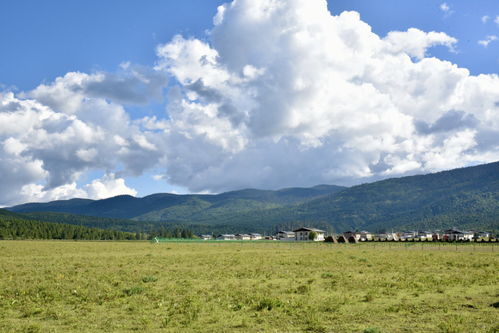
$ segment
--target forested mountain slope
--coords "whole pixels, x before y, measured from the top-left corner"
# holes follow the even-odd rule
[[[139,230],[159,226],[185,225],[204,232],[248,232],[252,231],[269,232],[282,228],[288,229],[301,225],[315,226],[338,232],[348,229],[366,229],[371,231],[413,229],[431,229],[456,227],[499,231],[499,162],[424,175],[389,179],[348,188],[324,185],[308,188],[294,188],[272,191],[250,189],[223,193],[216,195],[190,195],[156,194],[141,198],[122,196],[97,201],[78,199],[16,206],[9,209],[19,212],[61,212],[118,219],[132,219],[136,221],[114,220],[101,220],[101,225],[114,224],[122,230]],[[55,214],[53,218],[60,222],[73,223],[87,219],[86,223],[95,223],[87,218],[70,215]],[[32,218],[42,218],[42,215],[31,214]]]
[[[276,222],[294,220],[312,223],[317,222],[333,226],[337,230],[360,228],[371,230],[411,228],[428,228],[432,229],[456,226],[471,228],[499,229],[499,162],[473,167],[457,169],[426,175],[396,178],[352,187],[333,195],[329,195],[287,208],[275,210],[268,220]]]
[[[125,219],[135,218],[140,220],[155,221],[182,221],[211,220],[219,215],[223,215],[250,211],[252,210],[274,208],[301,202],[327,194],[335,193],[344,189],[344,187],[329,185],[321,185],[310,188],[291,188],[274,191],[250,189],[222,193],[217,195],[180,195],[165,193],[154,194],[141,198],[124,195],[101,200],[76,199],[55,201],[47,203],[31,203],[15,206],[8,209],[14,212],[24,213],[35,212],[54,212],[112,218]]]

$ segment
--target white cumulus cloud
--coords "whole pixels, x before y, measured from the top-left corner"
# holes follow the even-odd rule
[[[488,46],[490,43],[498,40],[498,37],[494,35],[488,35],[484,40],[480,40],[479,39],[478,44],[483,46],[484,47],[488,47]]]
[[[177,36],[171,42],[158,47],[158,67],[167,71],[178,84],[170,91],[169,102],[170,126],[167,136],[167,180],[195,191],[208,190],[214,192],[240,187],[276,187],[325,183],[351,184],[388,176],[432,171],[499,159],[499,146],[490,137],[498,138],[498,122],[499,80],[497,75],[470,76],[469,71],[446,61],[427,56],[428,49],[441,44],[453,51],[457,43],[456,39],[441,32],[426,32],[413,28],[406,31],[394,31],[384,37],[376,35],[356,12],[344,12],[336,16],[328,11],[326,1],[285,1],[241,0],[220,6],[207,41]]]
[[[451,8],[451,6],[445,2],[439,6],[441,11],[444,12],[445,17],[447,17],[453,14],[454,12]]]
[[[387,37],[383,40],[388,43],[387,48],[389,50],[396,53],[404,53],[409,55],[418,59],[423,59],[426,54],[426,50],[433,46],[442,45],[448,47],[450,51],[455,52],[454,48],[458,41],[454,38],[442,32],[434,32],[434,31],[427,33],[415,28],[411,28],[404,32],[396,31],[388,33]]]
[[[111,197],[125,194],[135,196],[137,193],[137,191],[133,189],[126,186],[124,178],[116,178],[115,174],[111,173],[103,176],[102,178],[94,180],[89,184],[84,187],[88,197],[95,199],[99,199]]]
[[[458,46],[457,40],[443,32],[427,32],[414,28],[378,36],[357,12],[329,13],[326,0],[238,0],[220,6],[205,40],[178,36],[157,48],[158,60],[153,69],[124,64],[118,73],[70,73],[23,93],[0,93],[0,204],[6,205],[32,200],[42,201],[72,197],[100,198],[120,194],[137,194],[126,185],[126,177],[154,169],[155,179],[188,188],[192,192],[217,192],[247,187],[276,188],[291,186],[309,186],[323,183],[348,185],[389,177],[434,171],[499,160],[499,77],[495,74],[474,76],[466,69],[429,55],[431,47],[444,46],[452,53]],[[150,116],[132,120],[127,110],[129,105],[143,107],[151,100],[160,100],[169,80],[167,115],[163,118]],[[84,173],[98,169],[106,175],[79,186]]]
[[[146,88],[137,82],[137,73],[104,74],[69,73],[51,83],[43,84],[31,91],[16,95],[12,92],[0,93],[0,158],[1,164],[0,181],[3,185],[0,194],[0,205],[6,205],[25,201],[51,200],[76,196],[83,197],[103,197],[99,193],[116,193],[122,189],[124,194],[134,192],[118,182],[123,181],[122,177],[128,175],[138,175],[158,162],[164,154],[155,147],[162,138],[152,134],[158,130],[147,130],[142,124],[142,120],[132,121],[121,103],[142,103],[149,98],[162,98],[157,86],[166,82],[166,78],[152,69],[141,69],[141,81],[149,82]],[[108,181],[94,184],[86,189],[77,187],[76,183],[83,174],[90,170],[113,171],[119,165],[123,165],[125,169],[114,185]],[[139,90],[137,97],[129,96],[127,91]],[[90,89],[93,85],[101,85],[97,93]],[[100,189],[109,188],[99,192],[97,187],[100,183]],[[147,81],[146,75],[155,78]],[[155,89],[148,86],[150,82]]]

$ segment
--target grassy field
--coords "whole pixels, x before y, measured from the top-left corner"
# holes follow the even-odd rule
[[[388,244],[370,244],[348,245],[337,244],[243,243],[180,243],[108,242],[18,241],[0,241],[0,332],[111,332],[134,331],[157,332],[448,332],[499,332],[499,309],[492,306],[499,301],[499,247],[489,244],[478,245]]]

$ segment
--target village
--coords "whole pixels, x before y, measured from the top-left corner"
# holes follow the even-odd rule
[[[395,242],[405,242],[424,241],[429,242],[433,241],[454,242],[496,242],[497,240],[495,236],[488,232],[482,231],[465,231],[454,228],[445,230],[427,231],[386,232],[382,233],[374,233],[367,231],[348,231],[338,234],[328,234],[323,230],[311,227],[302,227],[291,231],[280,231],[273,235],[263,235],[258,233],[240,234],[221,234],[217,236],[207,234],[198,236],[203,240],[236,241],[247,241],[272,240],[286,242],[304,242],[302,241],[317,242],[348,243],[371,242],[377,241],[382,242],[390,241]]]

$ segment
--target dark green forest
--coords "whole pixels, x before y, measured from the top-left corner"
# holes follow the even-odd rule
[[[19,215],[8,212],[4,210],[0,210],[0,239],[55,239],[78,240],[126,240],[145,239],[146,235],[138,233],[134,233],[112,230],[105,230],[96,228],[92,228],[76,225],[56,223],[44,222],[34,220],[26,219]]]
[[[156,194],[141,198],[122,196],[101,200],[76,199],[43,203],[33,203],[10,207],[12,211],[28,214],[31,219],[134,232],[152,233],[160,230],[187,229],[196,233],[250,232],[271,233],[281,229],[290,229],[300,226],[312,226],[335,232],[340,232],[351,229],[363,229],[371,231],[425,229],[441,229],[454,227],[495,232],[499,232],[499,162],[424,175],[396,178],[346,188],[338,186],[322,185],[309,188],[292,188],[275,191],[250,189],[223,193],[216,195],[194,195]]]
[[[181,227],[169,228],[159,227],[152,229],[147,233],[143,232],[128,232],[109,229],[104,229],[64,223],[57,223],[34,220],[19,214],[12,213],[0,208],[0,240],[25,239],[51,239],[74,240],[142,240],[149,239],[156,236],[160,237],[177,238],[192,238],[193,234],[191,230]],[[71,221],[78,223],[81,217],[75,216]]]

